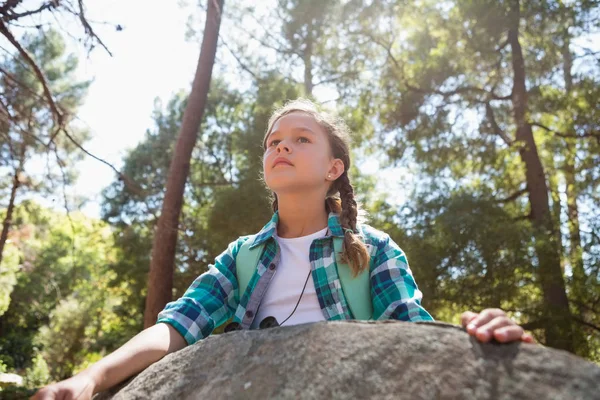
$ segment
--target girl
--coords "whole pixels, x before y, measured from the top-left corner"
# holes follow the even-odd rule
[[[338,238],[343,238],[343,252],[341,261],[349,266],[355,276],[367,269],[370,279],[373,320],[433,321],[433,317],[420,305],[422,296],[414,280],[403,251],[386,234],[360,222],[359,215],[348,173],[350,165],[348,132],[343,122],[317,109],[314,103],[301,99],[289,103],[272,114],[264,140],[263,174],[266,184],[273,193],[274,216],[257,235],[241,237],[230,245],[203,274],[194,281],[182,298],[168,304],[159,315],[157,324],[143,331],[113,353],[74,377],[42,389],[35,395],[34,399],[89,399],[94,393],[107,389],[169,354],[210,335],[213,330],[233,316],[235,320],[229,329],[253,329],[267,325],[289,325],[326,320],[345,320],[354,318],[337,273],[333,242]],[[485,343],[493,338],[501,342],[520,340],[531,343],[533,338],[508,318],[502,310],[488,309],[480,313],[467,312],[462,315],[462,323],[470,334]],[[240,292],[235,260],[244,246],[250,250],[262,246],[256,269],[247,283],[247,289]]]

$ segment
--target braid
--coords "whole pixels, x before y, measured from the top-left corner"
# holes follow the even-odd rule
[[[327,136],[332,157],[339,159],[343,162],[345,172],[331,184],[325,196],[325,207],[327,212],[339,215],[341,225],[344,230],[344,238],[342,260],[351,267],[354,276],[369,268],[370,257],[366,245],[362,242],[356,225],[364,215],[364,211],[360,209],[354,197],[354,190],[350,182],[348,175],[351,166],[350,153],[350,144],[351,140],[349,128],[340,117],[323,111],[315,104],[309,100],[303,99],[298,99],[287,103],[274,111],[269,120],[266,132],[263,141],[263,149],[267,151],[267,141],[274,125],[281,118],[289,114],[297,112],[309,115],[317,122]],[[272,207],[274,212],[278,210],[278,204],[277,195],[273,193]]]
[[[347,172],[344,172],[338,179],[338,185],[340,194],[342,209],[340,217],[341,223],[344,228],[350,228],[354,232],[356,231],[357,213],[357,204],[354,198],[354,190],[348,178]]]
[[[326,200],[326,209],[327,213],[331,213],[340,214],[342,210],[341,202],[339,198],[335,197],[327,197]]]
[[[354,276],[368,268],[370,257],[366,247],[357,234],[357,226],[358,207],[354,195],[354,191],[346,171],[336,181],[339,190],[341,203],[340,221],[344,232],[344,250],[342,256],[343,261],[349,263]],[[345,230],[350,229],[352,232]]]

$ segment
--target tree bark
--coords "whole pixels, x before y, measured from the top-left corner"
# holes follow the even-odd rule
[[[551,201],[551,214],[553,221],[553,226],[560,227],[561,221],[562,207],[560,199],[559,185],[558,181],[559,177],[560,164],[554,162],[548,174],[548,185]],[[557,250],[561,261],[561,270],[564,277],[564,250],[562,242],[562,234],[560,229],[555,229]]]
[[[197,140],[198,132],[204,113],[215,58],[224,0],[207,0],[207,12],[203,39],[197,68],[187,106],[184,113],[182,125],[169,171],[165,196],[154,238],[148,284],[148,288],[144,316],[144,327],[149,327],[155,323],[158,314],[172,298],[173,274],[179,220],[183,203],[183,195],[187,178],[189,174],[191,154]]]
[[[17,191],[21,184],[18,176],[22,173],[25,157],[25,151],[26,147],[23,143],[19,157],[19,164],[15,171],[13,178],[13,184],[11,189],[11,193],[7,210],[6,215],[3,222],[3,227],[2,232],[0,236],[0,272],[1,270],[2,263],[3,257],[3,252],[6,242],[8,238],[8,233],[12,223],[12,217],[14,210],[16,195]]]
[[[513,0],[510,4],[508,39],[511,49],[513,73],[513,88],[512,97],[513,111],[516,127],[516,138],[520,145],[519,150],[521,158],[525,164],[527,184],[529,188],[529,200],[534,231],[536,252],[538,257],[538,276],[543,294],[544,304],[544,325],[546,344],[553,347],[573,352],[573,335],[571,315],[569,307],[556,239],[556,234],[549,206],[548,189],[544,171],[534,139],[531,125],[528,120],[528,104],[526,84],[526,73],[522,51],[519,39],[520,5],[519,0]]]
[[[567,210],[569,233],[569,260],[572,271],[572,298],[575,298],[576,304],[587,302],[585,286],[587,277],[584,267],[583,258],[583,250],[581,244],[580,227],[578,213],[578,203],[577,205],[578,191],[576,185],[576,180],[575,155],[577,150],[576,139],[572,138],[565,138],[565,153],[564,174],[566,186]],[[570,37],[568,31],[568,23],[563,35],[563,44],[562,48],[563,62],[563,72],[566,95],[570,96],[573,86],[573,79],[571,71],[572,67],[572,55],[570,51]],[[577,354],[584,356],[589,355],[589,346],[584,334],[581,330],[575,331],[574,342]],[[576,313],[580,320],[585,320],[584,312],[579,309]]]
[[[313,86],[312,62],[313,44],[313,25],[312,20],[308,23],[307,30],[307,35],[305,41],[305,48],[303,53],[304,69],[304,82],[305,96],[310,97],[312,96]]]

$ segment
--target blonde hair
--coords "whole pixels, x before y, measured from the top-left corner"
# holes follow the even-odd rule
[[[268,137],[275,122],[284,116],[294,112],[300,112],[310,115],[326,133],[328,138],[333,157],[341,159],[344,165],[344,173],[333,182],[326,195],[325,204],[327,212],[333,212],[339,215],[344,234],[342,261],[349,264],[354,276],[369,268],[370,257],[365,245],[361,240],[357,230],[357,223],[362,215],[354,196],[354,190],[348,175],[351,164],[350,159],[350,132],[345,122],[340,118],[317,108],[315,103],[307,99],[300,98],[289,102],[275,110],[269,120],[263,143],[263,149],[266,150]],[[272,206],[274,211],[278,210],[277,196],[272,192],[273,200]]]

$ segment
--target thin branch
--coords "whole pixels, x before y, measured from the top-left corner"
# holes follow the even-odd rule
[[[513,93],[503,96],[498,95],[492,91],[485,90],[485,89],[470,85],[459,87],[451,91],[444,91],[437,89],[423,89],[412,85],[405,81],[405,84],[408,89],[414,91],[421,93],[429,94],[431,93],[440,95],[446,98],[459,94],[471,93],[473,92],[483,94],[486,96],[486,101],[493,100],[506,101],[511,99]],[[385,50],[389,59],[393,62],[395,66],[401,70],[403,70],[403,68],[400,61],[395,58],[391,50],[394,42],[392,42],[387,45],[379,40],[371,34],[364,31],[358,32],[350,32],[350,34],[367,36],[372,42],[377,44]]]
[[[2,12],[3,15],[2,20],[5,22],[9,22],[18,19],[22,17],[28,16],[39,13],[47,9],[56,8],[56,1],[51,1],[45,4],[44,4],[37,9],[28,11],[21,13],[13,13],[11,9],[6,10],[6,12]]]
[[[521,216],[514,218],[513,217],[513,221],[531,220],[534,218],[530,212],[529,214]]]
[[[222,35],[220,35],[221,42],[225,47],[228,50],[238,63],[241,68],[245,71],[249,73],[257,82],[261,82],[261,78],[244,63],[237,55],[228,45],[225,41]]]
[[[600,304],[600,295],[596,300],[592,299],[591,305],[587,304],[575,299],[571,301],[580,309],[584,309],[594,314],[596,314],[600,313],[600,310],[597,309],[597,305]]]
[[[591,328],[599,332],[600,332],[600,327],[593,324],[575,316],[571,317],[577,322],[581,324]]]
[[[541,128],[560,137],[565,138],[589,138],[587,137],[596,138],[600,143],[600,132],[590,132],[582,134],[568,134],[556,131],[538,122],[530,122],[531,125]]]
[[[489,102],[485,103],[486,112],[486,116],[492,128],[493,132],[503,140],[509,147],[513,145],[514,141],[510,139],[506,133],[501,129],[496,120],[493,108],[492,107]]]
[[[85,17],[83,4],[83,0],[78,0],[79,12],[78,16],[82,24],[87,35],[93,39],[96,39],[98,43],[102,46],[111,57],[113,56],[101,39],[96,35],[91,26],[88,22]]]
[[[14,37],[4,22],[0,21],[0,31],[11,43],[34,71],[36,76],[42,85],[45,97],[56,120],[57,129],[46,146],[50,146],[57,134],[63,132],[68,139],[86,154],[110,167],[127,186],[135,193],[141,193],[141,189],[133,181],[116,169],[113,165],[89,152],[70,135],[64,125],[64,116],[59,110],[50,91],[48,84],[42,72],[36,63],[27,52]]]
[[[279,53],[289,55],[295,55],[301,58],[302,54],[294,50],[276,46],[266,42],[263,40],[257,37],[251,32],[245,29],[240,25],[235,25],[236,28],[243,32],[247,35],[252,39],[256,41],[263,46],[270,49],[274,50]]]
[[[250,12],[251,13],[247,13],[258,25],[262,27],[267,37],[268,37],[275,41],[279,46],[283,46],[284,44],[280,42],[278,38],[270,33],[269,29],[265,27],[263,22],[259,21],[254,14]],[[259,40],[253,37],[252,34],[247,32],[254,39],[258,41],[262,44],[275,50],[281,52],[285,54],[294,54],[302,58],[302,54],[291,49],[287,49],[277,48],[275,46],[267,45],[263,43]],[[239,26],[238,26],[238,29],[245,30]],[[279,10],[279,7],[276,9]]]
[[[20,87],[25,90],[31,94],[39,100],[45,101],[46,99],[45,97],[39,94],[34,90],[29,87],[29,86],[18,79],[11,73],[0,67],[0,73],[4,74],[7,78],[16,84]]]
[[[347,71],[347,72],[340,74],[336,76],[325,79],[320,81],[313,84],[313,87],[317,87],[316,86],[325,84],[335,82],[340,79],[341,79],[358,75],[361,73],[358,71]]]
[[[36,63],[29,54],[20,44],[13,35],[3,21],[0,21],[0,31],[18,51],[20,55],[24,58],[28,65],[33,69],[36,76],[42,85],[44,94],[55,117],[59,126],[63,126],[63,116],[59,111],[51,93],[44,75]]]
[[[4,14],[11,9],[12,9],[19,5],[23,0],[8,0],[3,4],[5,5],[0,6],[0,14]]]
[[[480,102],[489,102],[489,100],[493,100],[506,101],[511,99],[512,94],[507,95],[503,96],[498,95],[492,92],[479,87],[467,85],[468,86],[462,86],[450,91],[444,91],[436,89],[424,89],[412,86],[408,86],[410,90],[416,91],[422,93],[432,93],[440,95],[446,98],[459,94],[475,93],[479,93],[485,95],[486,99]]]
[[[95,159],[103,163],[109,167],[118,175],[119,179],[124,181],[124,182],[134,193],[139,194],[143,193],[142,189],[133,181],[125,175],[119,171],[111,164],[103,159],[96,156],[88,151],[83,147],[70,135],[66,129],[62,128],[60,129],[65,135],[73,143],[82,151],[86,154]]]
[[[352,32],[352,31],[348,33],[351,35],[363,35],[370,39],[373,42],[377,44],[385,50],[389,59],[391,60],[398,69],[403,70],[403,67],[400,62],[396,59],[391,51],[394,42],[392,42],[387,45],[379,40],[368,32],[364,31],[358,31]]]
[[[503,43],[497,48],[493,51],[498,52],[500,52],[505,48],[508,46],[509,43],[508,36]]]
[[[498,203],[507,203],[515,200],[521,196],[529,191],[528,187],[526,186],[525,188],[520,190],[505,198],[503,198],[495,201]]]

